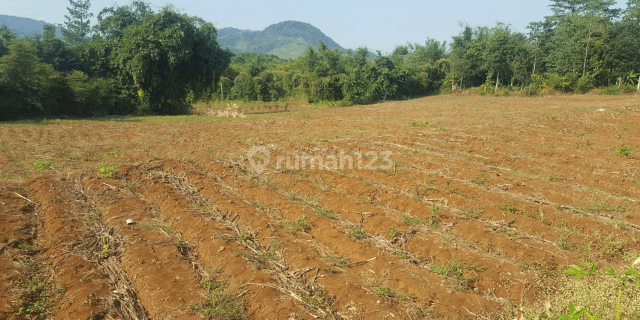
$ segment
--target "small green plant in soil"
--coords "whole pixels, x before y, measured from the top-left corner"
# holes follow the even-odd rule
[[[95,213],[90,215],[85,216],[84,221],[88,226],[92,226],[101,221],[101,216],[99,213]]]
[[[627,146],[623,146],[621,147],[614,147],[614,151],[618,153],[623,157],[625,158],[629,158],[636,150],[635,150],[632,148]]]
[[[440,220],[432,213],[427,220],[428,220],[428,226],[432,228],[437,228],[439,225],[440,224]]]
[[[564,250],[572,250],[574,246],[570,243],[568,241],[569,235],[562,235],[564,236],[559,236],[557,240],[556,241],[556,245],[560,248]]]
[[[484,269],[481,267],[476,267],[474,263],[467,263],[463,261],[454,258],[444,263],[435,263],[431,266],[430,271],[444,277],[455,279],[456,285],[457,290],[465,290],[469,289],[471,282],[475,277],[469,274],[472,272],[478,270],[478,271]]]
[[[625,240],[613,234],[601,234],[600,232],[596,232],[594,237],[598,240],[597,242],[601,252],[606,258],[612,259],[618,257],[622,257],[625,253],[627,244]]]
[[[108,242],[109,235],[105,233],[101,237],[103,243],[102,248],[101,254],[104,259],[105,257],[105,259],[109,257],[110,249]]]
[[[497,205],[498,210],[499,209],[508,212],[512,214],[517,214],[518,210],[513,204],[507,203],[502,203],[502,202]]]
[[[119,171],[119,166],[115,164],[107,162],[102,162],[98,164],[98,175],[106,175],[106,176],[111,178],[117,176],[117,175]]]
[[[338,217],[333,210],[321,208],[315,210],[315,213],[322,216],[332,219],[337,219]]]
[[[39,160],[35,161],[37,162],[32,163],[32,166],[38,171],[42,171],[46,169],[52,169],[52,163],[51,163],[47,161]]]
[[[207,290],[207,296],[203,302],[194,304],[190,306],[191,312],[199,315],[204,319],[246,320],[249,319],[244,313],[245,305],[243,298],[233,291],[228,289],[225,282],[212,279],[202,279],[199,286]]]
[[[311,228],[309,224],[306,222],[308,222],[308,218],[306,216],[302,216],[302,217],[295,221],[287,222],[287,227],[286,231],[292,234],[296,234],[299,232],[308,232]]]
[[[366,237],[366,234],[362,227],[358,226],[357,227],[353,227],[349,228],[349,235],[355,238],[356,239],[362,239]]]
[[[419,218],[411,217],[405,217],[402,221],[402,223],[408,226],[415,226],[420,225],[425,223],[425,221]]]
[[[485,185],[488,181],[488,180],[484,178],[479,178],[481,177],[477,176],[475,178],[471,180],[472,183],[478,185]]]
[[[413,122],[412,121],[411,126],[416,127],[428,127],[430,125],[428,121],[424,121],[420,122]]]
[[[18,274],[14,277],[13,282],[14,286],[18,288],[19,301],[17,303],[18,310],[16,315],[32,319],[44,319],[51,316],[55,307],[55,301],[63,296],[65,291],[64,287],[57,285],[54,280],[49,277],[50,273],[50,267],[39,261],[35,260],[27,260],[13,266]]]
[[[108,152],[103,156],[108,157],[123,157],[126,155],[120,154],[119,155],[118,150],[114,150]]]
[[[393,290],[390,288],[383,285],[376,287],[376,289],[375,294],[381,297],[391,297],[393,294]]]
[[[336,256],[332,256],[326,255],[328,256],[324,256],[324,260],[328,262],[329,262],[329,267],[331,267],[325,271],[327,271],[331,273],[335,273],[339,271],[335,268],[343,268],[347,266],[348,264],[348,257]]]
[[[478,219],[483,212],[482,210],[477,208],[471,207],[464,207],[460,209],[463,215],[468,218],[473,219]]]
[[[398,230],[394,227],[390,227],[388,231],[389,235],[389,240],[393,240],[398,233]]]
[[[202,201],[198,203],[190,203],[190,205],[189,205],[192,209],[197,210],[210,216],[214,218],[219,217],[219,212],[218,207],[216,203],[214,198],[214,200],[204,201]]]

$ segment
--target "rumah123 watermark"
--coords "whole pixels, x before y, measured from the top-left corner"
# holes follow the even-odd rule
[[[276,169],[299,170],[354,170],[389,170],[393,168],[394,164],[390,157],[394,154],[390,151],[383,151],[379,152],[373,151],[348,153],[341,151],[337,154],[333,155],[323,154],[314,154],[301,153],[272,156],[269,148],[262,146],[254,146],[249,150],[247,155],[252,168],[256,173],[261,173],[268,167],[273,159]]]

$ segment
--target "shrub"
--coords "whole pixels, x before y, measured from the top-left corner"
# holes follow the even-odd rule
[[[66,79],[68,86],[73,94],[73,101],[68,109],[54,114],[62,114],[84,116],[115,114],[127,114],[133,112],[135,109],[134,99],[122,89],[117,87],[115,79],[110,79],[91,77],[80,71],[74,71],[67,75]]]
[[[587,74],[584,76],[579,78],[576,84],[576,90],[581,93],[585,93],[595,88],[595,80],[592,74]]]
[[[561,76],[555,73],[546,73],[544,76],[544,83],[547,88],[559,91],[566,92],[570,92],[575,90],[578,79],[578,75],[574,74],[568,74]]]
[[[17,40],[11,42],[9,46],[10,53],[0,58],[0,97],[0,120],[14,119],[23,116],[38,115],[42,113],[42,95],[50,83],[57,84],[56,78],[57,74],[51,65],[47,65],[39,61],[34,48],[25,40]]]

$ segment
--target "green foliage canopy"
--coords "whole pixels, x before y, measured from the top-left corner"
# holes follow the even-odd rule
[[[142,23],[130,25],[124,30],[121,42],[113,51],[112,55],[114,64],[132,79],[135,87],[140,90],[140,95],[143,100],[145,110],[159,114],[178,114],[188,112],[191,107],[185,100],[188,93],[188,85],[197,81],[212,82],[213,71],[222,71],[228,66],[231,54],[221,49],[216,41],[216,31],[212,24],[200,19],[177,13],[169,8],[164,8],[160,13],[144,15]]]

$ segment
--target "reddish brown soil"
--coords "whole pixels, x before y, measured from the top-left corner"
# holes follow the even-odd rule
[[[535,98],[490,98],[445,96],[348,108],[305,108],[289,113],[222,122],[208,117],[125,119],[121,121],[61,121],[42,125],[4,124],[0,127],[0,178],[8,182],[0,191],[0,246],[8,245],[0,254],[0,317],[14,317],[16,298],[11,281],[19,251],[16,244],[32,238],[42,246],[37,254],[53,267],[56,281],[67,289],[52,317],[56,319],[87,319],[94,315],[124,316],[114,306],[123,298],[114,292],[127,286],[129,300],[149,319],[197,319],[190,307],[206,298],[199,281],[214,274],[244,302],[244,314],[250,319],[419,319],[496,317],[513,318],[507,308],[537,301],[543,289],[569,265],[586,261],[599,262],[602,267],[623,267],[640,254],[640,153],[624,156],[614,148],[628,147],[640,151],[640,97],[567,96]],[[346,168],[335,170],[277,168],[276,157],[303,153],[324,156],[391,151],[392,169]],[[268,146],[272,160],[265,172],[254,172],[246,155],[252,146]],[[105,258],[101,256],[101,238],[100,229],[113,245]],[[110,166],[120,170],[112,177],[98,176],[98,169]],[[457,261],[461,273],[445,273],[440,266]],[[105,266],[115,267],[122,276],[114,282]],[[39,159],[51,164],[40,171],[30,164]],[[34,202],[17,197],[15,191]]]
[[[11,185],[7,185],[0,188],[0,218],[0,319],[15,319],[14,315],[17,311],[14,302],[17,298],[12,282],[19,272],[13,268],[19,254],[15,252],[20,243],[28,242],[33,236],[32,227],[30,222],[33,215],[34,205],[16,195],[19,194],[25,195],[24,189]]]

